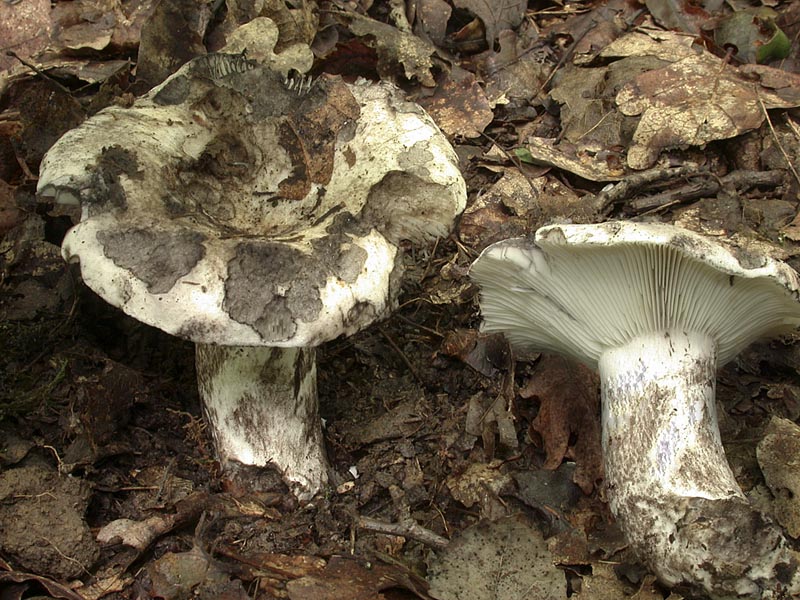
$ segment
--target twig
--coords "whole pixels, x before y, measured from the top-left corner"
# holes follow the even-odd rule
[[[698,198],[715,194],[724,186],[731,186],[737,189],[744,189],[758,186],[775,187],[783,183],[785,176],[783,171],[735,171],[720,178],[712,177],[709,172],[706,177],[675,189],[668,190],[658,194],[631,201],[629,206],[639,214],[644,214],[658,210],[662,210],[671,206]]]
[[[177,456],[173,456],[168,463],[165,468],[155,497],[157,501],[162,501],[162,495],[166,487],[171,474],[172,469],[177,459]]]
[[[41,539],[48,543],[52,547],[56,553],[64,559],[75,564],[86,574],[91,576],[91,573],[83,563],[73,557],[69,556],[62,551],[52,540],[46,537],[42,536]]]
[[[386,331],[382,327],[378,327],[379,331],[393,349],[395,350],[409,370],[416,381],[425,388],[429,387],[427,385],[416,370],[413,365],[405,354]]]
[[[483,132],[479,132],[481,136],[483,136],[499,149],[506,156],[525,178],[534,196],[536,196],[537,190],[533,181],[530,176],[526,172],[518,156],[508,150],[492,137]]]
[[[385,534],[401,536],[407,538],[413,539],[433,548],[438,549],[443,549],[449,544],[449,540],[423,527],[414,521],[410,520],[402,523],[391,523],[363,516],[359,516],[357,524],[358,528]]]
[[[609,188],[602,191],[593,198],[594,211],[603,214],[615,204],[620,203],[634,195],[639,190],[656,182],[665,181],[676,178],[703,173],[697,166],[685,166],[673,168],[655,168],[635,173],[623,179]]]
[[[794,166],[793,162],[788,155],[780,141],[776,133],[767,110],[760,96],[756,89],[756,94],[761,108],[775,143],[785,160],[796,181],[800,184],[800,176]]]
[[[26,67],[33,71],[34,73],[42,78],[50,84],[56,87],[60,91],[66,94],[77,104],[79,104],[72,95],[71,91],[67,88],[32,64],[23,59],[14,52],[9,49],[5,54],[17,60]]]

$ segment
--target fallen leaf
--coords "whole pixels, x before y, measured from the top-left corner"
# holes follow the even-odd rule
[[[431,44],[412,34],[403,32],[392,26],[355,13],[348,13],[346,17],[341,17],[346,21],[352,34],[362,39],[363,43],[377,50],[378,58],[378,71],[382,78],[389,78],[395,70],[395,64],[402,64],[406,79],[417,79],[423,86],[434,87],[435,81],[432,73],[433,63],[432,57],[436,52],[436,48]]]
[[[582,495],[581,489],[574,482],[576,467],[575,463],[570,462],[562,464],[554,470],[539,469],[535,470],[520,470],[512,472],[512,476],[517,483],[517,489],[516,496],[529,506],[536,508],[549,507],[565,513],[573,509]]]
[[[313,184],[327,185],[330,181],[334,166],[334,157],[338,133],[345,127],[358,119],[360,112],[358,103],[341,78],[325,76],[320,78],[312,90],[299,100],[286,119],[280,125],[280,137],[281,145],[288,154],[292,162],[292,175],[280,183],[279,188],[282,197],[297,200],[303,199],[309,192]]]
[[[12,586],[17,588],[19,592],[19,597],[31,597],[30,592],[38,586],[44,589],[50,597],[62,600],[85,600],[82,596],[74,592],[68,588],[56,582],[45,577],[30,573],[26,573],[17,571],[11,571],[9,566],[4,561],[0,560],[0,566],[3,570],[0,574],[0,586],[4,591],[9,590]],[[3,598],[7,597],[3,594]]]
[[[450,74],[440,81],[433,94],[418,98],[418,102],[431,116],[444,133],[450,136],[479,137],[486,127],[490,124],[494,117],[488,100],[483,89],[477,81],[474,74],[458,68],[453,68]]]
[[[500,32],[498,43],[501,49],[497,52],[493,50],[487,51],[482,74],[487,97],[491,105],[511,103],[521,106],[532,106],[542,102],[546,94],[542,92],[553,68],[551,57],[548,50],[511,30]]]
[[[710,16],[699,4],[685,2],[684,0],[646,0],[645,5],[657,23],[666,28],[664,29],[700,35],[702,26]]]
[[[137,63],[137,93],[145,92],[160,83],[190,59],[206,53],[203,38],[211,18],[210,6],[196,3],[192,0],[174,0],[170,2],[159,2],[142,27]],[[175,31],[180,31],[181,35],[174,35]]]
[[[518,27],[523,21],[527,7],[527,0],[506,0],[494,3],[483,0],[454,0],[454,5],[458,8],[468,11],[482,20],[485,31],[485,38],[490,49],[501,31]]]
[[[579,145],[568,143],[558,143],[556,139],[542,138],[527,138],[525,147],[530,153],[533,164],[542,164],[559,168],[577,175],[591,181],[602,182],[618,181],[625,178],[624,161],[620,159],[620,153],[611,149],[595,146],[591,144]]]
[[[501,334],[481,334],[475,329],[457,329],[446,333],[440,347],[440,353],[457,358],[483,375],[490,377],[495,376],[498,369],[508,369],[510,362],[510,352],[508,343]]]
[[[51,0],[27,0],[23,2],[0,2],[0,38],[4,50],[0,56],[0,72],[17,64],[17,60],[11,56],[6,54],[5,50],[11,50],[22,59],[26,59],[44,50],[48,46],[52,26],[51,21]]]
[[[429,565],[430,595],[439,600],[507,600],[513,598],[523,598],[527,600],[554,600],[566,597],[566,581],[564,573],[554,566],[553,559],[541,532],[520,514],[491,522],[483,521],[460,532],[443,551],[439,552]]]
[[[106,572],[101,571],[94,574],[89,585],[86,585],[75,588],[79,591],[81,600],[98,600],[109,595],[122,592],[136,581],[133,576],[121,570],[119,566],[115,565]],[[113,571],[115,567],[121,571],[118,572]]]
[[[505,391],[510,391],[511,386],[506,383],[511,375],[505,373],[501,391],[494,397],[488,397],[483,393],[479,392],[470,398],[465,425],[465,431],[469,434],[482,438],[485,455],[490,458],[495,455],[495,437],[498,438],[500,446],[513,450],[518,449],[518,443],[514,417],[510,409],[509,396]]]
[[[788,56],[791,44],[786,34],[777,27],[775,23],[778,13],[768,7],[763,6],[755,8],[749,8],[735,11],[720,20],[714,31],[714,41],[720,48],[732,48],[738,60],[745,63],[766,62],[772,59],[780,59]]]
[[[512,492],[513,486],[513,478],[502,470],[502,461],[495,460],[490,463],[471,463],[463,473],[448,477],[446,482],[453,498],[468,508],[478,505],[481,510],[481,517],[489,520],[505,516],[508,512],[505,505],[500,499],[501,494]]]
[[[104,50],[110,48],[117,52],[126,51],[135,51],[139,44],[142,26],[153,11],[157,3],[152,0],[75,0],[71,2],[56,2],[52,10],[53,32],[53,47],[69,51]]]
[[[420,30],[425,33],[432,42],[438,46],[442,46],[446,39],[448,22],[452,13],[452,6],[444,0],[418,0],[416,3],[416,11],[415,32],[419,34]]]
[[[745,77],[757,82],[760,86],[769,90],[788,104],[795,105],[800,104],[800,74],[787,71],[763,65],[755,65],[749,64],[739,67],[739,72]]]
[[[587,495],[603,477],[598,376],[586,367],[559,356],[544,355],[538,365],[533,376],[518,393],[524,398],[538,398],[540,403],[539,411],[530,428],[541,436],[546,456],[543,468],[554,470],[567,458],[574,460],[577,466],[574,481]]]
[[[729,138],[757,128],[763,123],[766,109],[793,107],[797,103],[787,101],[769,90],[758,86],[743,76],[738,70],[705,50],[685,57],[663,68],[647,71],[622,87],[616,97],[617,106],[622,113],[629,116],[640,116],[627,157],[628,166],[635,169],[644,169],[653,165],[663,149],[687,146],[701,146],[711,141]],[[643,41],[642,54],[648,54],[656,41]]]

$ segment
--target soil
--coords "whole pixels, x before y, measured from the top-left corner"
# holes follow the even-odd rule
[[[441,545],[475,523],[520,513],[542,530],[563,573],[567,595],[578,595],[584,582],[638,598],[694,597],[687,591],[661,588],[625,551],[625,546],[604,501],[598,427],[599,409],[596,379],[577,365],[539,356],[514,356],[500,337],[480,335],[476,288],[467,277],[468,267],[491,238],[529,233],[564,211],[565,204],[525,212],[489,202],[460,222],[451,236],[429,245],[405,248],[406,272],[398,309],[390,318],[355,335],[325,344],[318,351],[319,394],[328,452],[335,474],[329,491],[300,507],[276,473],[266,469],[221,472],[204,422],[196,388],[193,345],[142,324],[106,304],[82,284],[76,267],[64,264],[58,248],[65,232],[80,216],[33,197],[33,179],[17,187],[3,241],[0,319],[0,594],[27,597],[136,599],[140,598],[430,598],[424,576]],[[733,468],[743,488],[770,510],[772,500],[757,463],[756,446],[772,416],[800,419],[800,347],[792,338],[756,343],[718,374],[722,434]],[[662,221],[696,222],[776,243],[783,240],[781,225],[798,213],[797,198],[754,193],[748,198],[725,194],[661,211]],[[501,178],[503,173],[471,158],[490,150],[492,142],[459,139],[472,209]],[[568,197],[577,188],[596,193],[600,186],[564,174],[550,177],[552,198]],[[33,168],[57,135],[48,129],[20,154]],[[66,108],[57,114],[64,131],[80,120]],[[717,157],[735,154],[738,146],[712,149]],[[798,254],[793,243],[785,256],[794,265]],[[631,214],[625,206],[616,206],[611,217]],[[501,141],[510,131],[499,126],[492,134]],[[537,378],[564,384],[534,386]],[[28,97],[41,97],[46,91],[27,89]],[[12,99],[15,106],[25,106],[25,95]]]

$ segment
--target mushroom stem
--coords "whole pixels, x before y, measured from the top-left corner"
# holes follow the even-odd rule
[[[196,344],[196,364],[199,391],[220,461],[225,468],[232,460],[247,465],[264,466],[271,464],[279,468],[300,501],[309,499],[328,482],[328,467],[318,409],[315,352],[313,348],[245,347]]]
[[[605,351],[599,359],[603,405],[603,441],[608,499],[612,510],[636,553],[643,558],[662,580],[673,585],[682,581],[698,582],[713,597],[736,595],[759,597],[762,590],[795,588],[790,572],[794,563],[779,529],[751,507],[737,483],[725,457],[718,428],[715,400],[716,345],[708,335],[671,330],[637,336],[623,346]]]

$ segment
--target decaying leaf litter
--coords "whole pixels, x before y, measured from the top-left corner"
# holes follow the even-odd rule
[[[628,556],[603,502],[593,378],[546,356],[512,356],[501,338],[482,336],[467,267],[484,246],[555,221],[594,222],[609,218],[637,217],[674,223],[797,263],[799,142],[797,47],[760,65],[740,62],[730,47],[713,47],[714,27],[731,9],[704,5],[704,16],[611,2],[600,6],[505,3],[500,13],[478,2],[433,0],[410,3],[229,3],[215,5],[94,2],[1,4],[4,41],[19,58],[4,57],[0,122],[0,204],[3,220],[3,335],[2,426],[1,585],[19,598],[35,592],[57,598],[143,597],[434,598],[516,597],[692,598],[689,590],[664,590]],[[110,309],[64,268],[57,244],[79,215],[35,201],[35,175],[42,155],[61,134],[110,103],[126,106],[189,59],[224,46],[238,26],[262,15],[278,23],[280,51],[305,43],[314,51],[313,72],[392,81],[428,110],[456,146],[470,201],[454,235],[427,246],[408,246],[400,309],[389,319],[321,351],[319,389],[328,452],[337,475],[329,494],[298,508],[276,474],[256,473],[240,482],[220,474],[196,398],[191,345],[168,338]],[[718,374],[722,433],[729,458],[744,491],[795,538],[797,505],[792,465],[798,448],[798,349],[789,340],[755,345]],[[758,30],[798,35],[797,3],[782,3]],[[463,556],[499,556],[484,564],[470,595],[464,595]],[[535,580],[512,576],[527,565]]]

